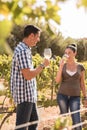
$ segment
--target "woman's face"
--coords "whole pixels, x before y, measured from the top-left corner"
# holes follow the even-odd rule
[[[68,55],[68,59],[72,59],[75,58],[76,54],[76,52],[72,52],[74,51],[70,48],[66,48],[65,53],[66,54]]]

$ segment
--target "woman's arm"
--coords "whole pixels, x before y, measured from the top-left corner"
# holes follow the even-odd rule
[[[80,79],[81,84],[81,88],[83,96],[84,97],[86,97],[86,93],[85,82],[85,71],[82,71],[81,74],[81,81]]]
[[[55,79],[57,83],[60,83],[62,79],[62,72],[64,64],[64,60],[62,59],[60,63],[60,64],[56,77],[56,79]]]

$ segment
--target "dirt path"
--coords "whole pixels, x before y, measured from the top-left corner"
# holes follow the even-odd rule
[[[59,110],[58,107],[54,106],[53,107],[43,108],[44,107],[38,108],[39,115],[39,119],[42,121],[39,123],[38,130],[43,130],[43,128],[46,127],[50,127],[48,128],[52,127],[52,126],[54,123],[55,119],[52,119],[53,116],[57,116],[59,114]],[[16,115],[14,114],[10,117],[9,118],[4,124],[1,130],[14,130],[15,126],[15,119]],[[49,129],[44,129],[44,130],[48,130]]]

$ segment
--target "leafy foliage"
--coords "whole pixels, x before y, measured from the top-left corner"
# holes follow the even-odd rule
[[[77,3],[77,7],[85,6],[83,7],[87,8],[87,0],[78,0]]]
[[[53,87],[54,91],[56,90],[54,89],[56,84],[55,82],[55,78],[54,80],[56,73],[56,72],[58,68],[57,64],[56,64],[58,61],[52,59],[51,62],[50,66],[49,68],[45,68],[43,72],[39,75],[37,76],[37,80],[38,90],[42,90],[43,88],[47,88],[52,89]],[[0,63],[0,79],[5,79],[6,84],[7,82],[6,87],[8,91],[8,93],[10,92],[9,87],[10,83],[9,85],[10,81],[10,73],[11,65],[12,57],[10,56],[4,55],[0,55],[0,60],[1,58]],[[43,58],[38,54],[37,53],[34,57],[33,55],[33,59],[34,67],[37,67],[43,60]]]
[[[33,0],[27,1],[29,0],[23,1],[16,0],[8,1],[3,1],[1,0],[0,5],[1,5],[0,12],[1,13],[5,15],[5,16],[10,14],[10,12],[12,16],[12,20],[16,22],[14,23],[20,23],[20,19],[22,22],[25,15],[26,16],[28,20],[29,17],[34,20],[37,18],[41,19],[44,15],[44,17],[46,21],[50,18],[52,18],[58,22],[60,21],[60,18],[58,14],[57,13],[58,9],[59,11],[59,6],[57,5],[58,1],[54,2],[54,4],[50,1],[42,1],[42,2],[34,0],[32,1]]]
[[[54,130],[63,130],[65,127],[67,129],[70,124],[70,120],[69,117],[61,117],[63,118],[58,118],[55,122],[54,126]]]
[[[56,35],[58,36],[53,36],[53,35],[51,36],[49,32],[45,30],[43,30],[41,34],[40,40],[41,41],[37,43],[37,46],[32,49],[33,55],[36,55],[34,54],[39,53],[42,57],[43,55],[44,48],[49,47],[52,49],[52,53],[54,57],[54,55],[58,56],[62,57],[62,56],[64,53],[64,51],[67,45],[72,43],[76,43],[77,45],[77,54],[76,59],[77,57],[78,61],[86,61],[87,59],[87,40],[86,38],[80,39],[73,39],[69,37],[68,38],[64,38],[60,32]],[[23,37],[23,33],[24,25],[17,25],[15,24],[11,32],[11,33],[7,39],[7,42],[9,46],[10,46],[13,51],[15,47],[19,42],[20,41],[22,41]],[[1,50],[3,50],[2,48]]]
[[[10,77],[10,70],[12,57],[10,56],[4,55],[0,55],[0,78],[2,79],[6,79],[4,80],[9,81]]]
[[[24,26],[19,25],[15,25],[14,23],[14,25],[11,32],[7,38],[8,39],[6,39],[8,44],[11,48],[13,51],[14,49],[21,40],[22,42],[23,36],[23,32]]]
[[[37,25],[39,26],[40,24],[43,28],[45,27],[49,30],[48,24],[48,20],[51,18],[55,20],[56,20],[57,23],[60,23],[60,16],[56,13],[59,11],[59,7],[56,3],[58,3],[58,1],[55,1],[57,2],[53,4],[51,1],[44,1],[40,2],[42,1],[32,0],[25,0],[27,1],[23,0],[24,1],[20,0],[21,1],[17,0],[0,0],[0,29],[1,27],[0,36],[0,47],[2,47],[2,50],[0,50],[1,53],[0,54],[9,54],[10,48],[8,52],[4,45],[2,44],[6,42],[7,41],[5,41],[7,37],[11,31],[13,25],[15,24],[19,25],[28,23]],[[14,43],[13,45],[10,46],[13,47],[14,47]],[[9,47],[7,43],[8,49]],[[13,39],[14,41],[16,40],[14,39]],[[12,39],[12,34],[11,37]],[[11,42],[13,43],[12,40]],[[20,34],[19,35],[20,37]]]
[[[57,56],[56,59],[54,59],[52,58],[50,62],[50,67],[49,68],[45,68],[41,74],[37,76],[37,79],[38,93],[39,91],[38,96],[38,106],[40,105],[45,107],[57,105],[56,99],[52,98],[53,94],[52,92],[56,93],[58,90],[58,84],[56,84],[55,79],[56,74],[58,69],[58,66],[60,58],[61,57]],[[13,103],[12,100],[11,96],[10,95],[9,83],[10,77],[10,70],[11,66],[12,56],[2,55],[0,55],[0,79],[4,78],[5,79],[5,83],[6,89],[5,94],[3,91],[3,94],[7,96],[8,97],[9,97],[11,103]],[[62,118],[60,119],[58,118],[55,123],[54,128],[54,130],[56,130],[60,129],[60,130],[68,126],[69,123],[71,123],[69,119],[67,118]],[[43,58],[38,54],[37,54],[33,56],[33,59],[34,67],[37,67],[43,60]],[[85,83],[86,81],[86,88],[87,86],[87,62],[83,62],[82,64],[83,64],[86,70],[86,74],[85,79],[86,77]],[[7,114],[10,115],[12,114],[13,107],[12,108],[8,108],[9,113],[11,110],[11,114]],[[46,97],[46,92],[49,93],[50,97],[51,98]],[[10,105],[15,107],[14,104]],[[5,117],[4,121],[6,119]],[[86,128],[82,129],[85,130],[85,129]],[[0,94],[1,96],[1,92]]]
[[[11,50],[7,51],[6,47],[8,46],[9,49],[8,43],[5,48],[5,46],[3,46],[3,43],[5,43],[5,41],[11,30],[13,25],[15,24],[19,25],[28,23],[28,24],[30,23],[40,26],[44,29],[48,31],[51,36],[52,32],[49,26],[49,20],[51,19],[55,21],[56,21],[57,24],[60,24],[61,20],[60,15],[59,16],[58,12],[60,9],[59,4],[58,4],[60,1],[63,2],[67,0],[58,0],[50,1],[52,0],[46,1],[29,0],[24,1],[26,0],[21,1],[23,0],[0,0],[0,29],[1,27],[0,36],[0,48],[3,48],[1,49],[0,50],[1,54],[6,53],[4,54],[9,54]],[[81,6],[87,7],[86,0],[78,0],[78,5]],[[13,38],[11,42],[16,41]],[[14,36],[12,35],[10,35],[11,38]],[[10,46],[13,47],[14,47],[14,44]],[[50,42],[50,40],[47,41]],[[53,46],[56,47],[56,46],[57,45]]]
[[[87,59],[87,39],[84,38],[84,39],[77,40],[77,59],[80,61],[86,61]]]
[[[58,66],[60,58],[58,55],[55,60],[54,58],[51,59],[49,68],[45,68],[41,74],[36,77],[37,79],[37,81],[38,91],[42,91],[43,89],[47,90],[47,89],[51,90],[51,91],[50,95],[53,96],[53,92],[54,92],[56,93],[58,89],[58,84],[56,84],[55,79],[56,74],[58,69]],[[0,63],[0,79],[6,79],[4,80],[8,83],[6,85],[9,94],[9,86],[10,76],[10,72],[11,66],[12,56],[2,55],[0,55],[0,60],[1,58]],[[37,54],[33,56],[33,59],[34,67],[36,67],[43,61],[43,57],[42,57],[38,54]],[[81,63],[84,65],[86,72],[85,70],[86,74],[85,72],[86,76],[84,77],[86,78],[85,82],[86,80],[86,87],[87,85],[87,63],[85,62]],[[53,98],[54,97],[49,98],[52,100]],[[43,95],[45,96],[44,93]]]

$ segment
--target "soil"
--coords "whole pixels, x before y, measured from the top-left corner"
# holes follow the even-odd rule
[[[51,129],[53,126],[56,119],[54,117],[56,116],[57,119],[57,115],[59,115],[59,110],[58,106],[54,106],[52,107],[46,107],[48,108],[40,107],[38,108],[39,118],[38,130],[51,130]],[[11,116],[6,120],[1,129],[2,130],[14,130],[15,126],[15,122],[16,114],[14,113],[13,112],[12,116]],[[8,106],[8,102],[7,100],[5,105]],[[0,119],[0,123],[2,121],[1,117]],[[0,96],[0,100],[1,102],[1,98]]]
[[[53,128],[55,121],[59,115],[60,111],[59,112],[59,107],[57,106],[50,107],[52,106],[46,108],[42,107],[39,107],[38,109],[39,119],[38,130],[53,130],[50,128]],[[14,113],[8,118],[7,119],[2,126],[2,128],[0,130],[14,130],[15,126],[15,124],[16,114]],[[0,97],[0,125],[4,117],[2,117],[1,110],[2,112],[2,108],[1,101],[3,101],[4,97]],[[5,103],[4,104],[5,107],[9,107],[9,99],[6,99]],[[84,118],[83,116],[83,120],[84,122]],[[87,126],[84,127],[87,128]],[[5,115],[6,117],[6,114]]]

